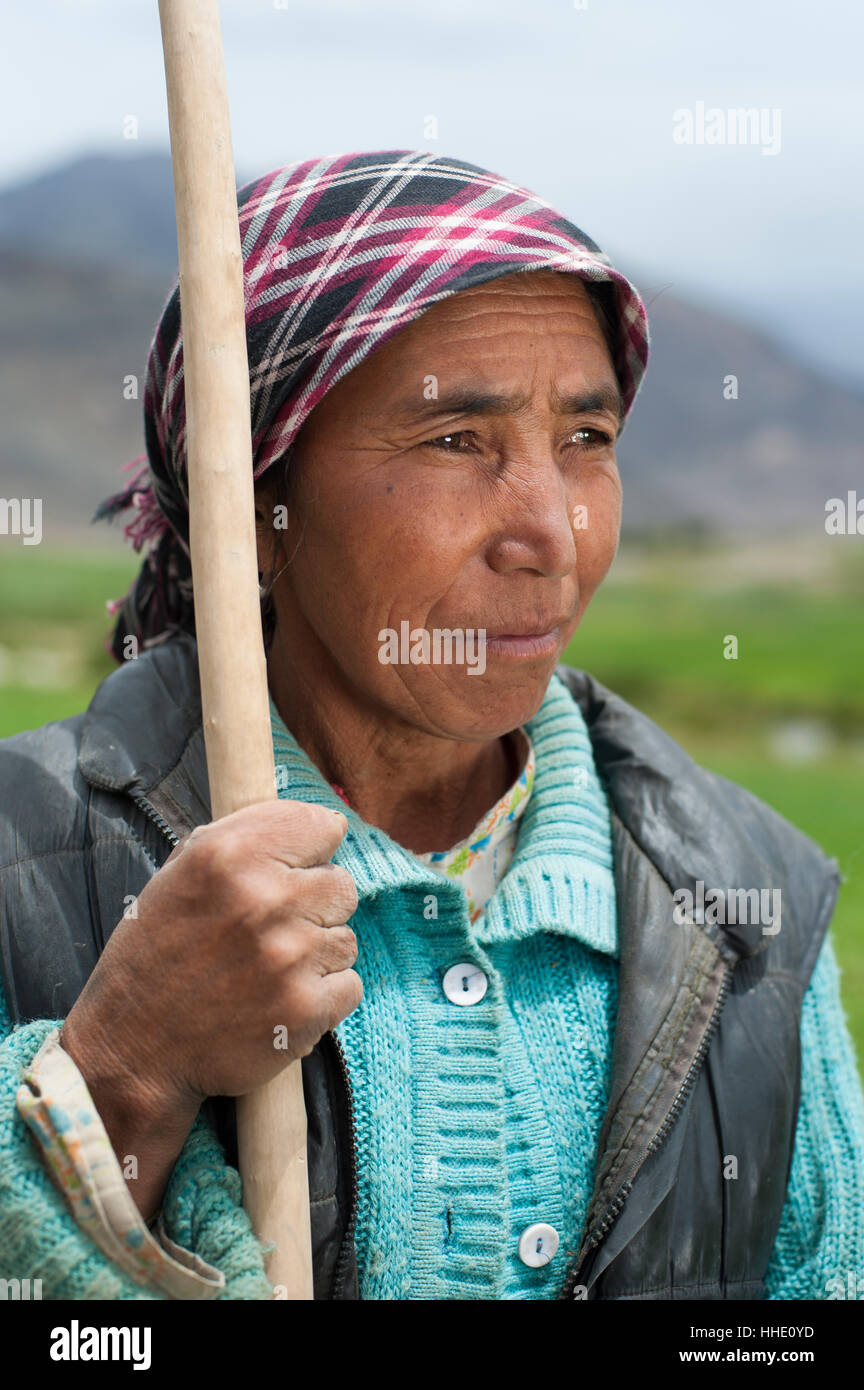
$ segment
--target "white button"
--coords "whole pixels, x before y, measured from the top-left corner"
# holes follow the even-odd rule
[[[488,981],[484,972],[472,962],[463,962],[452,966],[444,975],[442,983],[444,992],[449,1001],[457,1005],[470,1005],[481,1001],[487,992]]]
[[[533,1268],[541,1267],[549,1263],[557,1253],[559,1246],[559,1235],[553,1227],[544,1223],[534,1223],[524,1230],[519,1240],[518,1254],[524,1264]]]

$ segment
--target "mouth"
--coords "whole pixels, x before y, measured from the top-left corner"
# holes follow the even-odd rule
[[[542,631],[510,633],[487,633],[485,646],[487,659],[491,656],[519,660],[541,659],[549,656],[556,652],[561,640],[561,625]]]

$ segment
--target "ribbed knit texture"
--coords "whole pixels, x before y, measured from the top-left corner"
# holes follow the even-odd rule
[[[770,1300],[848,1298],[850,1282],[857,1300],[864,1297],[864,1101],[851,1038],[840,998],[840,975],[830,934],[824,943],[803,1002],[802,1015],[803,1076],[795,1146],[786,1203],[766,1279],[766,1295]]]
[[[338,1030],[347,1050],[358,1120],[359,1182],[358,1254],[363,1297],[430,1298],[517,1298],[554,1296],[578,1236],[591,1184],[597,1127],[604,1108],[615,1013],[616,931],[607,888],[611,852],[603,814],[571,771],[591,762],[578,709],[555,680],[540,712],[530,726],[543,793],[529,803],[512,867],[469,938],[462,891],[348,810],[349,833],[336,858],[353,872],[360,897],[356,926],[366,993],[362,1005]],[[805,998],[802,1019],[802,1088],[794,1155],[785,1208],[766,1279],[771,1299],[828,1299],[856,1278],[859,1298],[864,1289],[864,1102],[840,995],[831,938],[825,942]],[[0,995],[0,1278],[41,1279],[43,1297],[54,1299],[143,1299],[159,1297],[131,1282],[79,1229],[45,1171],[32,1136],[14,1104],[22,1073],[58,1020],[40,1020],[13,1028]],[[199,1117],[172,1173],[163,1206],[168,1236],[224,1272],[226,1300],[268,1297],[260,1249],[240,1205],[240,1184],[206,1121]],[[283,729],[273,736],[277,761],[286,767],[281,793],[345,809],[341,800]],[[446,1001],[440,989],[441,969],[467,956],[489,973],[490,991],[480,1004],[459,1009]],[[561,1252],[544,1270],[522,1267],[515,1250],[522,1228],[536,1219],[551,1222],[562,1236]]]

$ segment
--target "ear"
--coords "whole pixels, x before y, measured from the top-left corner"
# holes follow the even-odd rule
[[[254,488],[254,507],[256,530],[259,534],[269,527],[269,521],[272,514],[271,496],[272,487],[269,480],[255,483]]]
[[[274,511],[272,503],[272,487],[269,483],[256,486],[255,490],[254,507],[259,576],[271,572],[278,563],[281,552],[281,537],[274,527]]]

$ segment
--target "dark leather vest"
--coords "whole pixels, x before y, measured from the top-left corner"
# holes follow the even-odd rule
[[[558,669],[582,709],[612,810],[620,958],[619,997],[609,1100],[597,1147],[594,1190],[580,1250],[561,1287],[562,1299],[758,1299],[764,1297],[764,1278],[781,1217],[792,1156],[800,1088],[801,1003],[832,913],[839,879],[837,866],[811,841],[748,792],[697,766],[655,724],[584,673]],[[126,905],[168,855],[174,839],[210,817],[194,640],[180,636],[119,669],[100,685],[87,713],[0,742],[0,940],[3,986],[14,1020],[66,1016]],[[356,1185],[350,1090],[334,1034],[327,1034],[302,1065],[307,1107],[315,1298],[358,1298],[353,1238]],[[781,928],[675,918],[673,892],[688,889],[698,902],[699,882],[709,889],[781,891]],[[232,1102],[217,1097],[207,1104],[230,1161],[235,1162]]]

